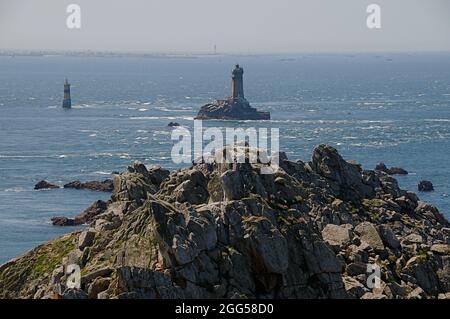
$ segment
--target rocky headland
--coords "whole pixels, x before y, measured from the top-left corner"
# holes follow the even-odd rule
[[[0,266],[0,296],[6,298],[291,298],[450,298],[450,224],[436,208],[419,200],[415,194],[401,189],[393,177],[380,170],[364,170],[360,165],[344,160],[332,146],[319,145],[314,150],[310,161],[290,161],[283,153],[279,154],[280,169],[275,174],[265,175],[259,173],[263,164],[237,163],[205,163],[171,172],[159,167],[148,168],[136,162],[125,172],[114,176],[112,199],[86,220],[88,225],[84,230],[71,233],[39,246],[22,256]],[[67,265],[76,264],[81,268],[81,289],[67,287]],[[378,286],[368,287],[368,265],[379,267],[381,276]]]

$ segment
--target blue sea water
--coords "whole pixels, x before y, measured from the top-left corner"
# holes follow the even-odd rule
[[[211,56],[184,58],[108,58],[47,56],[43,57],[0,57],[0,263],[22,254],[37,245],[75,228],[56,228],[49,223],[50,217],[57,215],[74,216],[97,199],[107,199],[110,194],[66,189],[33,191],[34,184],[42,178],[61,185],[72,180],[97,180],[110,177],[111,171],[122,171],[134,160],[176,168],[170,157],[172,144],[168,122],[175,121],[191,129],[194,117],[200,106],[211,100],[229,95],[231,67],[238,61],[245,69],[245,95],[254,107],[271,112],[272,120],[257,122],[234,122],[210,121],[203,126],[275,127],[280,129],[280,148],[292,159],[308,160],[315,145],[325,143],[335,146],[346,159],[359,161],[365,168],[373,168],[377,162],[383,161],[389,166],[401,166],[411,173],[397,178],[403,188],[416,191],[418,180],[429,179],[435,184],[435,192],[419,194],[420,198],[437,206],[446,216],[450,218],[450,54],[404,54],[384,55],[366,54],[360,55],[244,56]],[[64,79],[67,75],[72,85],[73,109],[64,111],[61,107]]]

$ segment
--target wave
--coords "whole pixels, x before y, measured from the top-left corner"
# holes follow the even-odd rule
[[[46,158],[64,158],[69,156],[67,155],[61,155],[57,154],[59,155],[0,155],[0,159],[4,158],[5,159],[28,159],[41,158],[39,159]]]
[[[431,122],[450,122],[450,119],[424,119],[424,121]]]
[[[263,120],[258,122],[277,123],[283,123],[306,124],[367,124],[378,123],[383,124],[383,123],[387,124],[392,123],[399,122],[402,120]],[[255,122],[251,120],[244,120],[246,121],[239,121],[248,123]],[[220,120],[212,120],[215,121],[222,121]]]
[[[144,116],[140,117],[129,117],[130,120],[158,120],[162,119],[169,120],[177,119],[177,117],[168,117],[150,116]]]
[[[91,130],[81,129],[83,130],[78,130],[79,132],[86,133],[92,133],[90,132],[96,133],[99,131],[97,130]]]
[[[153,135],[155,136],[156,135],[168,135],[172,134],[168,131],[154,131]]]
[[[27,189],[26,189],[22,187],[12,187],[14,188],[9,188],[2,190],[5,192],[12,192],[17,193],[29,191],[31,190]]]
[[[93,174],[98,175],[111,175],[111,172],[100,171],[96,171],[94,172],[93,173]]]

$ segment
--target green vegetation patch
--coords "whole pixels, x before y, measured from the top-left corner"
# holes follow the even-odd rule
[[[74,238],[73,233],[72,236],[65,236],[61,238],[51,242],[36,257],[32,266],[30,277],[30,279],[34,279],[44,275],[52,272],[65,256],[71,251],[75,249]]]
[[[37,247],[26,254],[2,266],[0,270],[0,298],[14,298],[21,297],[27,286],[31,284],[34,279],[41,279],[45,274],[50,274],[68,253],[76,247],[74,241],[79,233],[72,233],[59,238]]]

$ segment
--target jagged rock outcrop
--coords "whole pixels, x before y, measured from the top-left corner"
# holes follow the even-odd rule
[[[79,214],[73,218],[61,217],[60,216],[51,218],[52,224],[56,226],[74,226],[89,223],[94,220],[96,216],[106,211],[107,208],[111,201],[107,202],[101,200],[97,200],[89,207]]]
[[[95,191],[110,192],[113,190],[113,181],[109,179],[102,181],[89,181],[87,182],[73,181],[64,185],[64,188],[68,189],[72,188],[73,189],[86,189]]]
[[[365,171],[358,164],[345,161],[333,147],[321,144],[315,148],[310,162],[289,161],[283,153],[279,154],[280,168],[274,175],[259,174],[263,164],[235,163],[203,163],[169,173],[161,168],[148,169],[138,162],[114,177],[114,191],[105,211],[93,217],[86,229],[51,241],[0,267],[0,296],[4,298],[296,298],[447,298],[450,294],[450,224],[434,206],[419,201],[415,194],[400,189],[395,179],[382,171]],[[72,263],[81,267],[81,285],[79,289],[67,287],[67,269]],[[381,275],[379,286],[372,287],[367,284],[371,267],[379,267]]]
[[[382,162],[381,162],[376,165],[375,170],[376,170],[382,171],[390,175],[408,175],[408,171],[405,170],[405,169],[398,167],[393,167],[389,168]]]

